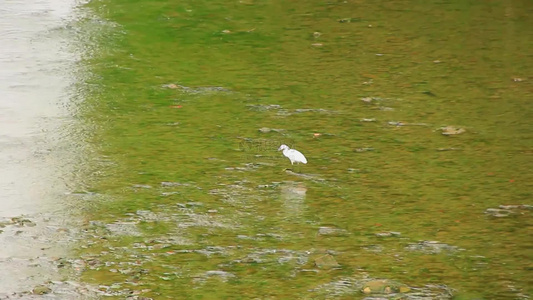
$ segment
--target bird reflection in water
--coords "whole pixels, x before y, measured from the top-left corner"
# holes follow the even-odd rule
[[[296,220],[302,218],[304,213],[305,207],[305,200],[307,189],[304,184],[300,182],[286,181],[281,187],[281,197],[283,201],[283,207],[286,215],[288,219]]]

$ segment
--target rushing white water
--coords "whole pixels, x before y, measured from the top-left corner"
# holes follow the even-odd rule
[[[67,149],[68,129],[73,119],[69,110],[69,88],[74,82],[74,68],[78,58],[65,35],[61,33],[67,23],[71,21],[77,4],[77,0],[1,0],[0,5],[0,289],[0,296],[29,291],[34,287],[58,276],[57,270],[51,267],[54,257],[60,257],[66,250],[65,243],[69,231],[60,227],[68,214],[62,210],[61,200],[69,185],[68,180],[73,169],[69,166],[74,151]]]

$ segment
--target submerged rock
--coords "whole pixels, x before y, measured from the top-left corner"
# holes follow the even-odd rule
[[[168,187],[185,186],[190,186],[190,184],[188,183],[172,182],[161,182],[161,186],[164,187]]]
[[[340,266],[333,256],[329,254],[326,254],[315,258],[315,266],[321,269],[326,269],[339,268]]]
[[[403,126],[407,124],[401,121],[390,121],[386,123],[389,125],[394,126]]]
[[[30,227],[35,227],[36,225],[36,223],[28,219],[20,217],[15,217],[10,220],[19,227],[25,227],[23,226]]]
[[[445,285],[428,285],[421,287],[411,287],[397,281],[388,279],[362,278],[345,277],[335,281],[321,285],[311,291],[316,294],[324,296],[328,299],[332,296],[337,297],[344,297],[349,296],[359,298],[361,294],[367,294],[366,300],[389,299],[431,300],[447,300],[453,298],[453,291]]]
[[[153,212],[148,210],[137,210],[135,214],[142,220],[158,220],[159,218],[156,213]]]
[[[382,293],[389,294],[394,291],[398,291],[399,288],[397,283],[387,280],[371,280],[373,281],[369,281],[364,284],[362,289],[363,293],[367,294],[374,293]]]
[[[374,118],[363,118],[359,120],[362,122],[374,122],[378,121]]]
[[[48,287],[43,285],[35,287],[32,291],[32,293],[36,295],[43,295],[51,293],[53,291]]]
[[[437,129],[441,131],[442,135],[457,135],[465,132],[467,131],[463,128],[461,128],[453,126],[447,126]]]
[[[436,254],[444,252],[455,252],[461,249],[457,248],[459,247],[449,245],[447,244],[436,241],[421,241],[421,242],[410,244],[406,246],[406,250],[421,252],[428,254]]]
[[[319,235],[330,236],[345,236],[349,234],[348,231],[339,228],[329,227],[324,226],[319,228],[318,233]]]
[[[140,188],[147,189],[151,189],[152,187],[151,185],[137,184],[131,186],[134,188]]]
[[[283,129],[278,129],[265,127],[261,127],[263,128],[258,129],[261,133],[278,132],[278,133],[284,131]]]
[[[230,278],[237,277],[233,274],[225,271],[217,270],[206,271],[205,275],[209,277],[213,276],[217,276],[225,279]]]
[[[333,112],[325,109],[295,109],[294,112],[296,113],[313,112],[326,113],[331,112]]]
[[[359,18],[344,18],[342,19],[338,19],[338,22],[341,23],[348,23],[355,22],[359,22],[362,20]]]
[[[525,211],[532,210],[533,210],[533,206],[531,205],[500,205],[499,208],[490,208],[486,209],[485,214],[487,214],[493,217],[507,217],[514,214],[523,214],[527,212]]]
[[[397,237],[401,236],[401,233],[399,232],[382,232],[374,234],[378,237]]]
[[[204,273],[199,275],[194,278],[193,282],[196,283],[204,284],[208,278],[216,278],[224,282],[228,280],[237,277],[233,274],[225,271],[219,270],[209,270],[211,271],[207,271]]]
[[[255,105],[247,105],[247,106],[250,110],[259,111],[265,111],[281,109],[281,107],[280,105],[272,104],[266,104],[268,105],[262,104],[257,104]]]
[[[175,89],[181,90],[182,91],[186,93],[195,94],[207,93],[220,92],[232,92],[228,89],[223,87],[214,86],[196,87],[189,87],[172,83],[168,83],[170,84],[166,84],[162,85],[162,88]]]
[[[137,227],[137,222],[117,222],[109,224],[108,225],[107,223],[105,227],[113,234],[117,235],[132,236],[140,236],[142,235],[138,228]]]
[[[485,212],[485,214],[487,214],[493,217],[507,217],[513,213],[512,211],[505,209],[492,208],[488,208]]]
[[[401,126],[429,126],[429,124],[425,123],[410,123],[399,121],[391,121],[387,122],[388,125],[400,127]]]
[[[504,209],[520,209],[529,210],[533,210],[533,205],[500,205],[499,208]]]
[[[383,246],[379,245],[369,245],[365,246],[360,247],[365,250],[370,252],[377,253],[383,252],[384,248]]]
[[[363,148],[358,148],[354,149],[354,152],[360,153],[365,152],[374,151],[375,149],[371,147],[365,147]]]
[[[333,111],[319,108],[320,109],[295,109],[291,111],[292,110],[284,109],[279,109],[277,115],[284,116],[289,116],[295,114],[305,113],[309,112],[316,113],[335,114],[339,112],[336,111]]]

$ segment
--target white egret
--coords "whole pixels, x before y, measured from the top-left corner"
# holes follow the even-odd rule
[[[287,145],[283,144],[278,148],[278,152],[279,151],[283,150],[283,155],[291,160],[291,166],[295,163],[300,163],[307,164],[307,160],[304,155],[300,152],[294,149],[290,149]]]

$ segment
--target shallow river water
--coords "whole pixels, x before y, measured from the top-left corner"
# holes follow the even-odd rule
[[[73,123],[70,93],[68,89],[75,79],[73,75],[75,63],[80,58],[69,45],[69,39],[61,32],[72,18],[76,1],[35,0],[29,1],[9,1],[0,2],[0,271],[0,299],[14,293],[29,292],[35,287],[54,279],[60,279],[55,260],[67,253],[70,234],[65,226],[69,221],[69,214],[63,201],[73,178],[71,174],[75,160],[76,144],[71,142],[71,136]]]
[[[100,38],[102,50],[84,62],[94,76],[87,82],[83,116],[96,124],[92,142],[100,147],[94,158],[102,167],[91,188],[93,208],[86,216],[86,232],[91,235],[81,252],[87,265],[82,278],[100,286],[107,295],[175,299],[179,298],[306,299],[340,298],[349,299],[528,299],[531,295],[532,128],[532,4],[527,1],[179,1],[100,1],[93,1],[89,9],[106,22],[109,34]],[[310,163],[293,167],[277,149],[283,143],[304,153]]]
[[[83,17],[59,32],[45,30],[59,39],[44,39],[40,30],[25,35],[33,50],[15,50],[14,58],[29,52],[28,59],[2,71],[2,88],[14,100],[0,106],[0,116],[15,129],[2,128],[0,156],[8,166],[0,182],[6,198],[1,216],[9,223],[0,239],[18,241],[17,230],[43,226],[64,237],[49,239],[66,251],[52,255],[50,272],[62,268],[62,277],[42,284],[40,291],[50,297],[75,297],[81,290],[87,297],[115,299],[523,299],[531,298],[533,179],[532,83],[533,7],[529,1],[306,1],[212,0],[208,1],[94,0],[82,8]],[[49,57],[37,49],[60,47],[66,37],[82,50],[73,76],[62,77],[77,58],[69,54]],[[309,164],[294,166],[277,149],[284,143],[306,155]],[[22,243],[11,242],[12,253],[3,254],[2,264],[11,270]],[[42,222],[14,218],[24,214],[43,216]],[[30,99],[44,99],[39,108]],[[15,71],[23,67],[37,72]]]

